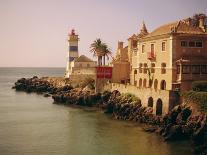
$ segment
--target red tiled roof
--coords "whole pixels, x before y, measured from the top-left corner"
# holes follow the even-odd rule
[[[159,27],[144,37],[145,38],[151,37],[159,35],[174,33],[178,33],[195,34],[206,34],[200,27],[192,26],[194,25],[187,24],[185,20],[182,20],[178,21],[171,23],[163,25]]]

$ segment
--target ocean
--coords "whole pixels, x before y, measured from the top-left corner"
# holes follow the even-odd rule
[[[164,142],[160,136],[153,133],[145,133],[140,126],[135,123],[116,120],[107,115],[106,115],[99,111],[95,111],[88,109],[81,109],[60,105],[53,104],[53,100],[34,93],[18,92],[11,88],[16,80],[22,77],[32,77],[36,75],[39,77],[46,76],[64,76],[64,68],[0,68],[0,155],[178,155],[193,154],[189,142],[185,141],[168,142]]]

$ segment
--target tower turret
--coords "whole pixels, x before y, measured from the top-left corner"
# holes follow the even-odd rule
[[[67,58],[66,75],[65,73],[66,78],[67,76],[68,78],[71,73],[71,64],[73,61],[74,60],[77,58],[78,58],[79,54],[78,53],[78,43],[79,39],[77,34],[76,34],[74,29],[72,29],[70,33],[68,35],[68,46],[69,48]]]
[[[144,22],[145,21],[143,21],[140,31],[139,35],[138,33],[138,38],[141,38],[147,35],[148,33],[146,26]]]

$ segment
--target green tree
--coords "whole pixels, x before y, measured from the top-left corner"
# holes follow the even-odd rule
[[[102,48],[103,44],[100,38],[97,39],[92,43],[90,47],[90,51],[92,52],[94,56],[97,56],[98,60],[98,65],[101,66],[102,64],[102,55],[103,57]]]
[[[103,60],[103,65],[105,65],[105,58],[106,56],[109,61],[109,56],[111,56],[111,51],[106,44],[103,44],[102,46]]]
[[[99,66],[104,65],[105,65],[105,57],[109,58],[109,56],[111,53],[110,49],[108,47],[105,43],[102,42],[100,38],[96,39],[91,45],[90,48],[90,52],[94,53],[93,54],[93,55],[98,57],[98,64]],[[102,59],[103,57],[103,61],[102,63]]]

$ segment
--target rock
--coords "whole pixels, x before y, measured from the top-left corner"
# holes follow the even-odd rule
[[[50,97],[51,95],[47,93],[43,95],[45,96],[43,97]]]
[[[176,119],[176,123],[179,124],[184,124],[182,125],[186,124],[186,122],[189,116],[191,115],[192,111],[190,107],[186,107],[183,109],[182,110],[178,115]]]
[[[197,123],[197,128],[195,128],[193,133],[192,135],[192,139],[195,145],[200,145],[204,144],[206,136],[205,136],[206,134],[205,133],[207,129],[206,119],[206,115],[201,115],[198,120]]]
[[[194,151],[196,154],[205,155],[207,154],[207,142],[203,143],[205,144],[194,146]]]
[[[147,132],[154,132],[158,129],[157,128],[156,126],[148,125],[144,127],[143,126],[143,130]]]
[[[167,141],[172,140],[170,141],[174,140],[181,139],[182,135],[182,129],[180,125],[174,125],[170,127],[168,131],[168,135],[167,133],[164,137],[164,139]]]
[[[113,104],[108,104],[106,108],[106,111],[103,113],[112,114],[113,112]]]
[[[38,77],[37,76],[33,76],[32,79],[38,79]]]

